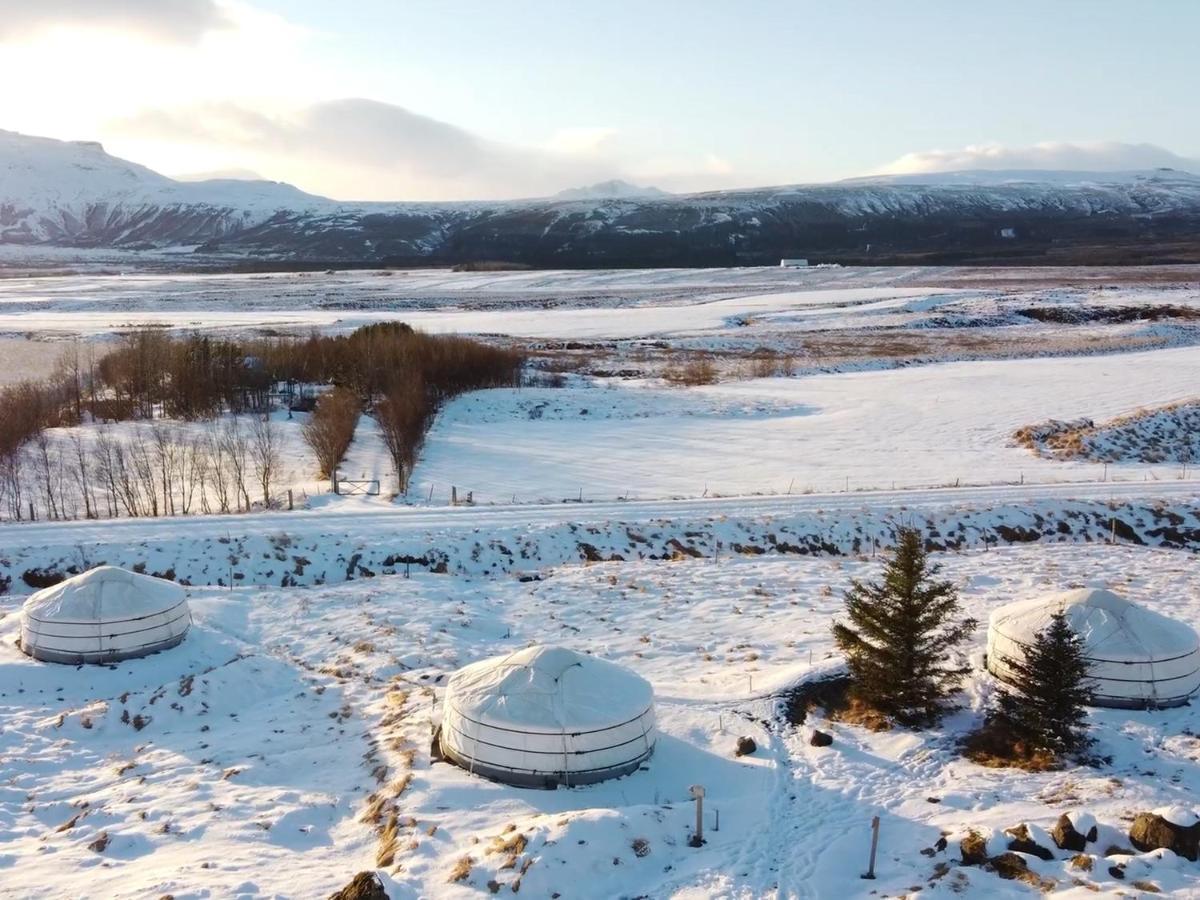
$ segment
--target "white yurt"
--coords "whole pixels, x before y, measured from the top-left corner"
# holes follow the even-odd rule
[[[439,747],[445,757],[473,773],[514,785],[550,788],[592,783],[632,772],[653,753],[656,738],[653,690],[647,681],[619,665],[565,648],[538,645],[468,665],[450,677],[445,695]]]
[[[1073,629],[1082,637],[1089,664],[1095,706],[1126,708],[1166,707],[1182,705],[1200,686],[1200,640],[1190,626],[1132,603],[1107,590],[1083,588],[1012,603],[993,611],[988,624],[987,669],[1002,680],[1010,680],[1014,674],[1009,660],[1023,658],[1024,650],[1049,624],[1054,614],[1062,610]]]
[[[180,644],[192,622],[184,589],[176,583],[110,566],[100,566],[33,594],[23,605],[21,623],[21,648],[32,657],[46,661],[71,664],[112,662],[147,655]]]

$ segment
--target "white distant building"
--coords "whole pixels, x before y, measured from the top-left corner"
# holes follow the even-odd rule
[[[807,259],[801,258],[784,258],[780,260],[780,268],[803,268],[808,266],[808,262]]]

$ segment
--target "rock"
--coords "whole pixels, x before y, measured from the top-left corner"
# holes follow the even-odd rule
[[[737,739],[735,751],[735,756],[739,757],[754,754],[757,750],[757,744],[753,739],[747,736],[742,736]]]
[[[1123,866],[1117,865],[1109,867],[1108,872],[1111,877],[1118,880],[1124,880],[1125,876],[1125,871]]]
[[[388,895],[381,881],[375,872],[363,871],[354,876],[352,880],[343,888],[330,896],[329,900],[388,900]]]
[[[941,852],[947,849],[948,843],[947,839],[944,835],[940,837],[936,843],[935,842],[934,848],[937,852]]]
[[[832,735],[815,729],[810,740],[810,745],[817,747],[824,747],[832,745],[833,741]]]
[[[1086,849],[1087,838],[1076,830],[1071,820],[1066,814],[1061,814],[1049,833],[1057,846],[1061,849],[1078,853]]]
[[[1071,867],[1077,870],[1090,872],[1094,869],[1095,860],[1092,856],[1084,853],[1080,853],[1071,859],[1070,863]]]
[[[1034,840],[1027,825],[1023,823],[1017,826],[1005,830],[1005,834],[1011,838],[1007,846],[1010,851],[1032,855],[1048,861],[1056,859],[1054,853]]]
[[[88,849],[94,852],[103,853],[106,849],[110,841],[109,836],[107,832],[101,832],[93,841],[88,844]]]
[[[983,835],[975,831],[971,831],[960,841],[960,853],[962,861],[965,865],[982,865],[988,861],[987,842]]]
[[[1200,823],[1184,826],[1178,825],[1154,813],[1144,812],[1138,814],[1131,826],[1129,833],[1130,841],[1136,849],[1143,852],[1166,848],[1193,862],[1200,858]]]

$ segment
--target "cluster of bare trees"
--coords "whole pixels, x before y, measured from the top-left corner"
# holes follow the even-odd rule
[[[397,492],[403,494],[407,492],[409,479],[426,432],[436,409],[424,384],[418,378],[395,384],[375,405],[374,410],[380,433],[391,458],[397,475]]]
[[[518,384],[525,357],[511,349],[492,346],[464,338],[428,335],[415,331],[401,323],[380,323],[360,328],[345,337],[310,337],[304,344],[303,365],[328,367],[337,372],[335,391],[323,395],[304,434],[318,460],[323,478],[330,475],[342,458],[353,436],[357,413],[363,401],[370,404],[397,475],[397,491],[404,494],[422,442],[438,408],[445,400],[469,390]],[[291,372],[300,381],[312,377],[312,368]]]
[[[89,434],[76,429],[64,432],[39,431],[25,447],[0,459],[0,514],[15,520],[161,516],[248,511],[257,503],[270,507],[281,465],[281,438],[278,425],[261,416],[231,417],[213,421],[200,428],[183,428],[157,420],[132,428],[123,436],[104,426]]]
[[[31,502],[48,518],[107,515],[166,515],[190,512],[194,503],[223,512],[251,507],[249,483],[267,504],[278,467],[278,439],[267,422],[273,386],[280,383],[333,385],[333,390],[323,395],[304,433],[324,477],[332,474],[352,440],[359,413],[373,406],[404,490],[425,432],[442,401],[467,390],[517,384],[525,358],[516,351],[463,338],[422,334],[401,323],[378,323],[345,335],[235,339],[172,335],[152,328],[127,334],[108,352],[98,356],[95,346],[69,345],[53,377],[0,389],[0,504],[13,518],[29,516]],[[52,438],[46,429],[90,422],[210,420],[231,413],[233,424],[212,425],[209,436],[194,447],[153,424],[121,442],[111,436]],[[261,427],[237,424],[242,413],[254,413]]]

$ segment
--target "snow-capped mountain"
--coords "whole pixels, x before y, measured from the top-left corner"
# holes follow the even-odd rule
[[[313,211],[334,206],[331,202],[278,182],[225,179],[179,182],[140,165],[111,156],[96,142],[67,142],[0,131],[0,242],[108,245],[187,243],[205,240],[265,221],[280,210]]]
[[[619,179],[613,179],[582,187],[563,190],[554,195],[554,199],[563,200],[628,199],[642,199],[672,196],[667,192],[652,186],[641,187]]]
[[[0,131],[0,243],[134,249],[194,248],[203,259],[256,259],[309,264],[411,264],[498,260],[541,266],[713,266],[774,263],[781,257],[801,256],[817,261],[882,263],[1033,260],[1044,262],[1200,261],[1200,176],[1168,169],[1133,172],[970,172],[877,176],[832,183],[678,195],[613,181],[534,200],[468,203],[340,203],[276,182],[227,179],[181,182],[112,156],[96,143],[59,141]]]

